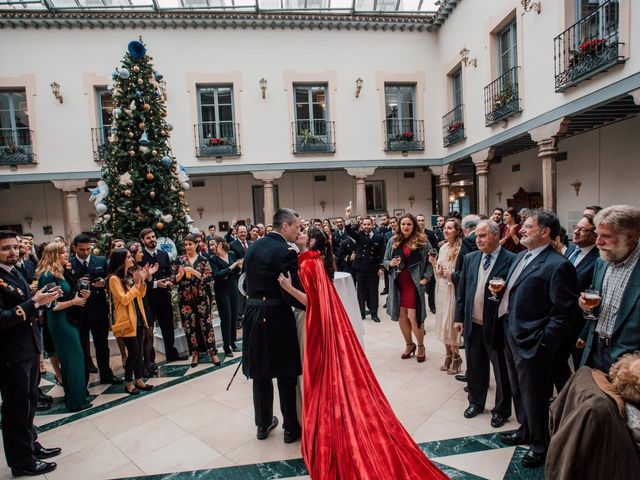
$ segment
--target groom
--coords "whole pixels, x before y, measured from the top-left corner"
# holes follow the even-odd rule
[[[290,274],[293,286],[303,291],[298,276],[297,252],[286,242],[295,242],[298,236],[300,221],[299,216],[294,210],[281,208],[273,216],[273,231],[249,247],[244,260],[247,288],[246,310],[243,327],[243,373],[253,380],[253,397],[257,438],[261,440],[266,439],[270,431],[278,425],[278,419],[273,414],[273,378],[277,378],[283,422],[285,443],[291,443],[300,438],[301,431],[296,412],[296,390],[297,378],[302,372],[295,318],[291,307],[305,308],[282,289],[277,279],[281,272]]]

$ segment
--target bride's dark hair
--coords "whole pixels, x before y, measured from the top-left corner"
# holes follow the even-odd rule
[[[331,280],[333,280],[335,271],[333,252],[330,243],[329,243],[325,234],[322,230],[311,226],[308,230],[309,244],[309,249],[319,251],[323,259],[324,267],[327,274]]]

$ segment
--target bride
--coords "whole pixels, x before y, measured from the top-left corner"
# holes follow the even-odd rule
[[[330,278],[332,254],[325,235],[321,230],[312,227],[308,232],[308,241],[299,256],[299,275],[305,293],[292,287],[288,273],[279,277],[281,287],[306,306],[306,343],[304,352],[302,453],[312,480],[378,480],[384,478],[425,480],[449,478],[426,458],[397,418],[382,391],[376,379]]]

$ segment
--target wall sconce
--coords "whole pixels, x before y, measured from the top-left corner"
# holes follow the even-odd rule
[[[320,202],[320,206],[321,206],[323,212],[324,212],[326,207],[327,203],[325,200],[321,200]]]
[[[412,208],[415,201],[415,198],[412,194],[408,199],[411,209]]]
[[[24,219],[27,225],[30,230],[32,228],[33,218],[32,216],[26,216]]]
[[[466,195],[466,194],[465,190],[460,190],[458,194],[459,199],[460,198],[464,198]]]
[[[60,93],[60,85],[56,82],[54,80],[54,82],[50,84],[51,89],[54,96],[62,105],[63,102],[63,97]]]
[[[200,219],[204,218],[203,217],[204,208],[202,207],[198,207],[197,210],[198,214]]]
[[[460,51],[460,53],[464,66],[467,67],[470,65],[472,65],[477,68],[477,58],[470,59],[469,56],[470,50],[465,47]]]
[[[358,98],[363,85],[363,80],[359,77],[355,82],[356,84],[355,97]]]
[[[265,99],[266,97],[267,81],[263,76],[259,81],[259,83],[262,95],[262,99]]]
[[[525,12],[534,11],[538,14],[540,14],[541,10],[541,2],[532,2],[529,0],[521,0],[521,3],[525,11]]]
[[[581,187],[581,182],[578,180],[575,181],[575,182],[570,185],[574,187],[576,194],[576,196],[579,196],[579,192]]]
[[[495,195],[496,195],[498,199],[498,203],[502,202],[501,201],[502,196],[502,192],[500,191],[498,192],[496,192]]]

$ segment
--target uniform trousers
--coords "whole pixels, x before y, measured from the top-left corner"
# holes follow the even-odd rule
[[[274,395],[273,384],[273,379],[253,379],[253,397],[255,417],[255,423],[257,427],[267,428],[272,424],[273,410],[273,399]],[[296,391],[297,377],[284,377],[277,380],[280,402],[280,407],[283,417],[283,426],[285,430],[294,432],[301,429],[297,419],[296,402]]]
[[[368,271],[356,270],[356,283],[358,302],[362,318],[365,319],[365,305],[367,305],[372,316],[377,316],[379,297],[378,286],[379,288],[379,280],[377,271],[370,272]]]

